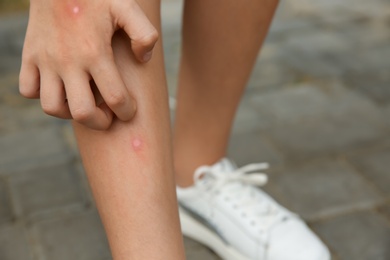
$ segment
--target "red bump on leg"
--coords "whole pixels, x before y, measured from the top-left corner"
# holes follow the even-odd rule
[[[74,14],[75,14],[79,13],[80,9],[78,6],[73,7],[73,10],[72,10]]]
[[[132,143],[133,149],[137,151],[141,149],[142,143],[140,139],[136,138],[132,141]]]

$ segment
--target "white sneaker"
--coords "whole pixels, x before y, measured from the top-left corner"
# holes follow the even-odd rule
[[[268,164],[251,164],[238,169],[228,159],[224,159],[211,166],[201,166],[194,173],[194,185],[187,188],[177,187],[177,194],[180,206],[179,210],[183,234],[209,247],[225,260],[330,260],[330,254],[327,248],[299,217],[281,206],[263,191],[256,187],[266,184],[268,178],[265,174],[253,172],[268,168]]]

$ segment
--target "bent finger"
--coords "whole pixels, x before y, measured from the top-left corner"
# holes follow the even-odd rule
[[[19,76],[19,91],[21,95],[27,98],[39,99],[40,95],[40,73],[38,67],[32,62],[26,60],[22,60],[22,63]]]
[[[88,74],[84,72],[78,71],[69,74],[63,77],[67,99],[69,104],[70,112],[72,116],[75,121],[88,127],[92,129],[99,130],[105,130],[109,128],[112,122],[113,116],[111,111],[107,108],[103,106],[97,106],[89,83],[90,79]]]
[[[67,101],[63,83],[59,76],[53,72],[47,71],[42,71],[40,93],[41,105],[44,112],[49,115],[64,119],[70,119],[72,118]]]
[[[119,26],[123,28],[130,38],[131,40],[131,46],[135,56],[140,62],[146,62],[150,60],[152,56],[153,49],[157,41],[158,41],[159,35],[157,30],[150,21],[136,1],[125,1],[129,8],[117,8],[117,14]]]
[[[115,63],[113,59],[109,59],[103,60],[98,64],[91,68],[91,74],[98,89],[104,101],[107,105],[115,114],[121,121],[128,121],[133,118],[136,108],[135,102],[124,83]]]

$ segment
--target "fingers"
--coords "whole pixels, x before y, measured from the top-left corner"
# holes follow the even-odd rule
[[[155,45],[159,37],[158,32],[151,22],[149,20],[139,5],[134,1],[124,1],[129,5],[128,8],[125,8],[121,5],[122,8],[116,8],[118,11],[117,18],[118,16],[118,23],[127,33],[131,40],[131,44],[133,52],[137,59],[141,62],[146,62],[150,60],[152,56],[152,52]]]
[[[19,79],[19,90],[22,96],[26,97],[27,98],[35,98],[33,99],[39,98],[40,94],[40,74],[38,68],[32,62],[25,60],[23,60],[20,72]]]
[[[123,121],[127,121],[133,118],[136,109],[136,105],[134,99],[130,95],[118,71],[113,59],[103,59],[102,61],[91,69],[91,74],[98,89],[102,97],[107,105],[115,114],[119,119]]]
[[[103,104],[96,106],[96,102],[89,83],[89,76],[84,72],[79,71],[70,73],[64,78],[64,83],[67,87],[66,90],[66,95],[67,97],[71,115],[75,121],[95,130],[105,130],[109,128],[113,119],[113,115],[109,108]]]
[[[40,93],[41,105],[44,112],[49,115],[64,119],[70,119],[72,118],[66,98],[64,87],[62,81],[57,74],[50,71],[42,71]]]

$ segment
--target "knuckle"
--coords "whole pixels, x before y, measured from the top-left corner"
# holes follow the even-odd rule
[[[125,95],[121,92],[112,92],[108,97],[106,100],[107,105],[114,107],[117,107],[122,105],[125,104],[126,100],[126,99]]]
[[[88,63],[92,63],[92,64],[97,62],[99,57],[99,50],[98,52],[95,48],[93,49],[87,50],[82,53],[83,59]]]
[[[41,106],[43,111],[47,114],[53,116],[58,116],[60,114],[61,110],[60,106],[56,104],[47,102],[41,102]]]
[[[38,88],[32,85],[31,86],[31,81],[27,80],[26,77],[22,76],[20,76],[19,79],[19,93],[24,97],[28,98],[32,98],[36,97],[38,89]]]
[[[23,97],[27,98],[31,98],[35,97],[35,92],[32,91],[28,88],[26,88],[21,85],[19,88],[19,92]]]
[[[144,35],[138,39],[136,40],[139,44],[143,46],[147,46],[154,45],[157,41],[159,38],[159,34],[157,30],[155,28],[153,31],[149,32],[149,33]]]
[[[75,121],[80,122],[82,123],[87,121],[91,119],[93,114],[93,113],[92,109],[90,109],[83,107],[79,107],[74,109],[71,111],[72,116]]]
[[[85,61],[89,63],[96,63],[103,52],[102,48],[98,45],[98,44],[86,42],[88,43],[84,44],[82,48],[80,49],[81,55],[84,60]]]

